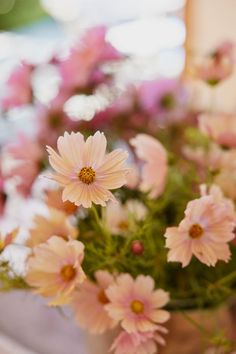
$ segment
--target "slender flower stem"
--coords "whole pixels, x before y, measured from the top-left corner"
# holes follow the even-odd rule
[[[211,334],[207,329],[197,322],[185,312],[183,311],[181,311],[181,313],[185,318],[187,320],[196,328],[206,337],[212,336],[211,335]]]
[[[216,285],[224,285],[231,282],[232,281],[236,279],[236,270],[232,272],[227,275],[216,282]]]
[[[97,211],[97,210],[94,205],[92,205],[91,210],[94,216],[95,221],[99,228],[101,232],[106,238],[110,238],[110,234],[103,224],[102,225],[102,220],[101,220]]]

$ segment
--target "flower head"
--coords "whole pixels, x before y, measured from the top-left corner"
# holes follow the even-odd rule
[[[51,165],[57,172],[50,177],[64,187],[62,197],[64,201],[68,200],[77,205],[81,205],[86,208],[91,207],[92,203],[99,204],[105,207],[107,200],[114,200],[114,197],[109,190],[115,189],[120,187],[126,183],[127,167],[124,165],[127,158],[127,152],[117,149],[106,155],[106,148],[107,142],[103,133],[97,132],[85,141],[83,135],[79,133],[73,133],[69,134],[66,132],[63,137],[59,137],[57,144],[59,154],[54,151],[51,147],[47,147],[49,155],[49,160]]]
[[[80,326],[87,329],[92,333],[97,334],[102,334],[107,330],[113,328],[117,322],[109,316],[104,306],[109,303],[108,299],[105,292],[108,287],[114,282],[114,278],[111,274],[106,271],[96,271],[95,276],[96,282],[92,282],[91,280],[85,280],[83,284],[81,285],[79,290],[75,292],[71,304],[75,312],[76,319]]]
[[[29,257],[27,267],[27,273],[25,279],[28,284],[35,289],[35,293],[39,294],[45,297],[51,297],[53,298],[49,305],[62,305],[70,302],[71,297],[77,286],[83,282],[85,278],[85,275],[81,267],[84,255],[84,247],[81,242],[74,240],[66,241],[60,237],[52,236],[48,241],[37,246],[33,250],[33,255]]]
[[[145,163],[142,168],[140,189],[145,192],[150,192],[149,195],[152,198],[156,198],[160,196],[164,190],[166,182],[167,170],[168,169],[167,162],[167,155],[166,151],[160,142],[154,138],[148,135],[144,134],[138,134],[135,138],[131,139],[130,143],[135,149],[135,151],[139,159]]]
[[[68,215],[75,214],[78,209],[78,208],[75,204],[68,201],[63,202],[62,199],[62,190],[60,189],[52,189],[46,191],[45,201],[47,205],[49,208],[53,208],[61,211]]]
[[[228,204],[221,200],[217,200],[215,196],[211,195],[207,195],[189,202],[185,211],[185,217],[181,222],[178,227],[168,227],[165,234],[166,240],[166,247],[170,249],[168,255],[168,261],[174,261],[181,262],[183,267],[188,265],[193,255],[199,259],[203,263],[209,266],[215,266],[217,260],[221,260],[228,262],[230,258],[230,250],[227,242],[233,240],[235,236],[233,232],[235,223],[231,218],[232,213],[229,209]]]
[[[30,236],[26,243],[30,247],[34,247],[40,244],[45,242],[52,236],[57,236],[62,238],[66,240],[71,239],[75,239],[78,235],[78,230],[73,226],[69,220],[67,215],[61,211],[51,208],[49,211],[49,216],[47,217],[40,215],[35,215],[33,222],[33,227],[29,230]]]
[[[115,284],[110,286],[106,291],[106,294],[110,302],[106,307],[109,315],[115,320],[121,322],[121,327],[129,333],[144,332],[153,331],[157,328],[157,324],[166,322],[169,318],[169,313],[161,308],[169,301],[169,294],[162,289],[154,290],[154,280],[149,276],[139,275],[135,280],[128,274],[122,274],[117,277]]]

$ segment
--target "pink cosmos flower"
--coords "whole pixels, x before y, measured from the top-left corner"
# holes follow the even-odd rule
[[[233,232],[235,223],[231,218],[231,212],[229,209],[228,205],[225,201],[217,200],[215,196],[209,195],[189,202],[185,211],[185,217],[181,222],[178,227],[168,227],[165,234],[166,240],[166,247],[170,249],[168,253],[168,261],[173,262],[181,262],[183,267],[188,265],[193,255],[199,259],[203,263],[209,266],[214,266],[218,260],[222,260],[228,262],[230,258],[230,250],[227,242],[231,241],[235,236]]]
[[[60,64],[60,70],[63,82],[66,87],[83,88],[89,85],[93,82],[104,81],[104,75],[99,67],[104,62],[121,59],[121,55],[113,48],[111,44],[106,41],[105,37],[106,33],[106,28],[103,26],[90,28],[84,35],[80,42],[72,49],[68,58]]]
[[[106,289],[114,282],[114,278],[111,274],[106,271],[96,271],[95,274],[96,283],[89,280],[85,280],[83,284],[80,286],[79,290],[75,292],[71,304],[75,312],[76,319],[79,325],[83,328],[88,329],[90,333],[97,334],[101,334],[108,330],[112,328],[117,324],[115,320],[110,317],[104,307],[109,301],[105,293]]]
[[[152,115],[156,117],[161,123],[165,123],[182,120],[185,116],[183,107],[187,106],[186,105],[187,97],[187,93],[183,85],[179,80],[169,79],[160,79],[162,80],[149,81],[142,83],[139,89],[139,99],[141,107],[147,112]]]
[[[219,144],[224,145],[228,147],[235,148],[236,146],[236,114],[202,114],[199,118],[199,127],[202,132],[210,137],[214,140]]]
[[[6,83],[6,95],[1,102],[1,106],[6,110],[15,107],[23,105],[31,102],[32,98],[31,80],[32,66],[23,62],[21,65],[16,68],[11,74]]]
[[[234,47],[233,43],[226,41],[221,44],[217,49],[204,58],[202,62],[196,68],[196,75],[201,79],[208,83],[209,85],[214,86],[231,75],[233,71],[234,67]]]
[[[85,275],[81,267],[84,256],[84,246],[81,242],[74,240],[67,241],[60,237],[53,236],[45,243],[43,243],[37,246],[33,249],[33,255],[29,257],[27,265],[27,272],[25,280],[31,287],[35,288],[34,292],[43,296],[54,298],[50,301],[50,305],[63,305],[69,303],[73,293],[79,284],[81,284],[85,279]]]
[[[166,322],[169,318],[169,313],[161,308],[166,305],[169,300],[169,294],[162,289],[154,290],[154,280],[149,276],[140,275],[134,280],[130,274],[122,274],[116,278],[116,283],[112,285],[106,290],[106,294],[110,302],[110,303],[106,305],[106,309],[111,318],[121,323],[121,327],[130,333],[154,331],[158,328],[157,324]]]
[[[17,188],[18,192],[25,196],[29,194],[32,186],[42,167],[43,156],[43,152],[42,148],[38,143],[38,142],[30,138],[23,134],[20,134],[17,141],[9,144],[6,147],[6,152],[15,160],[16,164],[11,170],[7,177],[16,177],[20,180],[18,180]]]
[[[130,140],[130,144],[135,148],[135,152],[140,160],[144,162],[142,169],[141,175],[141,179],[140,189],[145,192],[149,192],[150,198],[156,198],[160,196],[163,192],[165,187],[168,168],[167,163],[167,154],[165,149],[159,141],[152,137],[148,135],[144,134],[138,134],[136,137]]]
[[[167,333],[167,331],[163,326],[158,326],[158,331],[148,332],[142,332],[130,333],[122,331],[114,341],[111,347],[111,351],[114,351],[114,354],[153,354],[157,353],[157,344],[165,345],[165,341],[162,337],[158,332]]]
[[[103,133],[97,132],[85,141],[83,135],[79,133],[73,133],[69,134],[66,132],[63,137],[59,137],[57,144],[59,154],[54,151],[51,147],[46,147],[49,154],[49,162],[56,172],[50,177],[64,187],[62,197],[64,201],[69,200],[77,205],[81,205],[86,208],[91,207],[92,203],[99,204],[105,207],[107,200],[114,200],[114,197],[109,190],[119,188],[126,183],[127,167],[124,165],[128,154],[124,151],[117,149],[110,153],[106,154],[107,141]]]

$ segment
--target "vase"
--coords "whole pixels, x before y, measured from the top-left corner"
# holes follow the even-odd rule
[[[95,336],[91,335],[86,331],[81,330],[74,322],[72,315],[63,310],[62,312],[55,308],[48,307],[43,299],[25,291],[15,291],[13,292],[0,294],[0,333],[13,340],[15,349],[18,342],[20,350],[6,351],[10,354],[22,353],[37,354],[107,354],[113,340],[117,333],[116,331],[109,331],[105,335]],[[171,313],[171,318],[166,325],[169,331],[166,337],[166,346],[159,349],[158,354],[204,354],[210,344],[204,341],[200,332],[182,313]],[[236,339],[235,329],[236,325],[236,306],[233,302],[230,306],[226,305],[216,309],[200,311],[186,311],[187,317],[204,327],[210,332],[214,332],[220,329],[224,330],[228,338]],[[23,346],[25,350],[21,351]]]

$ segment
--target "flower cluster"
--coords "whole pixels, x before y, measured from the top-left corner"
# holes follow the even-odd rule
[[[162,79],[129,84],[125,90],[114,96],[108,106],[104,106],[87,121],[80,117],[76,120],[68,113],[68,102],[75,96],[94,98],[99,90],[116,92],[116,77],[113,64],[122,62],[124,58],[106,39],[106,31],[103,26],[88,30],[65,58],[55,55],[48,63],[56,69],[60,78],[57,93],[46,105],[37,100],[31,77],[38,68],[24,62],[12,74],[6,83],[6,95],[1,102],[1,108],[6,120],[12,107],[31,105],[35,113],[35,132],[31,135],[22,132],[3,147],[0,157],[0,216],[3,221],[9,220],[16,196],[21,195],[22,211],[27,214],[29,202],[36,202],[41,206],[35,211],[31,210],[27,225],[17,220],[20,226],[0,238],[0,282],[3,289],[25,288],[46,298],[50,306],[69,306],[78,325],[94,334],[102,334],[117,329],[109,350],[115,354],[156,354],[159,346],[166,344],[163,336],[167,333],[172,310],[184,310],[189,308],[214,306],[226,301],[233,291],[236,277],[236,250],[235,246],[236,210],[236,113],[200,112],[193,109],[189,103],[190,90],[184,79]],[[233,46],[227,42],[214,51],[194,72],[212,86],[229,77],[234,65]],[[15,246],[25,251],[22,273],[12,259],[7,258]]]

